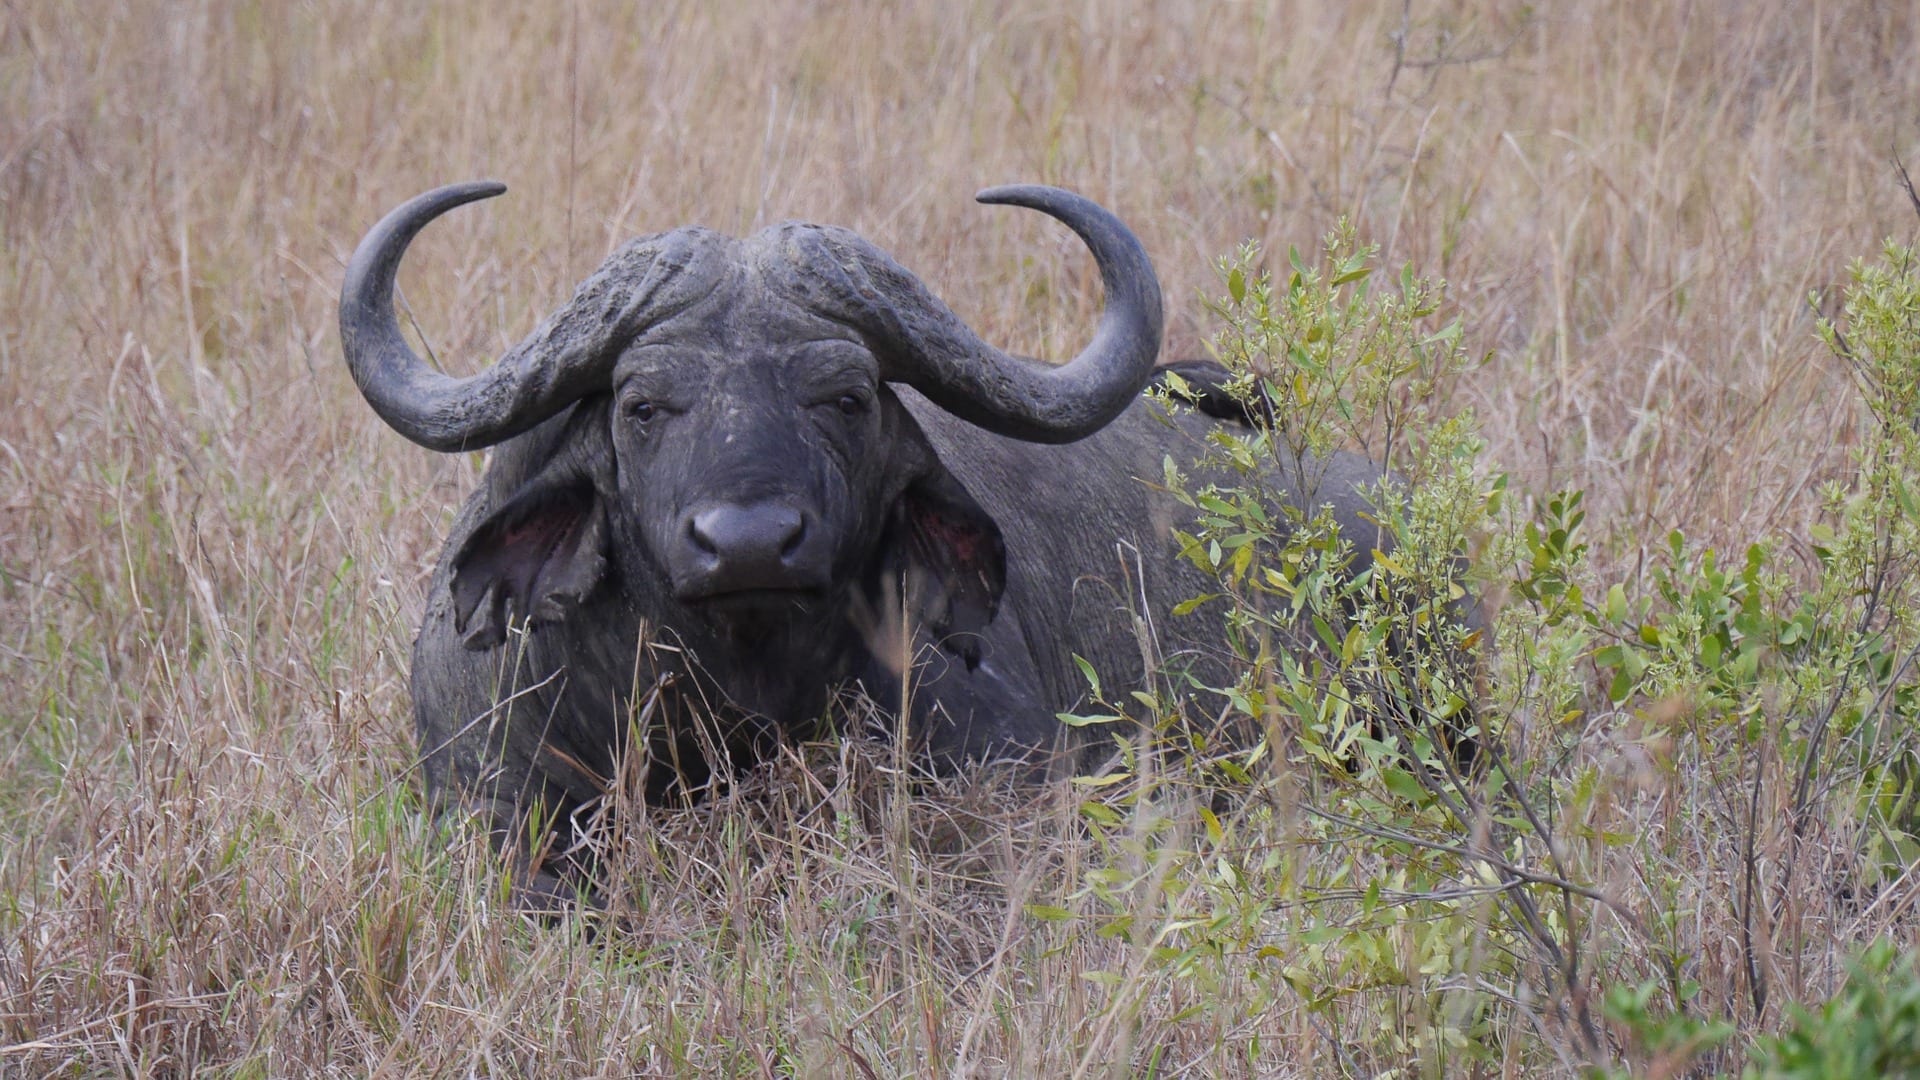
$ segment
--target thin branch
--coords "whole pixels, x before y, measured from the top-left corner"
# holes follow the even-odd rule
[[[1514,885],[1526,884],[1543,885],[1575,894],[1602,904],[1643,932],[1636,917],[1603,892],[1552,874],[1543,873],[1516,865],[1497,855],[1485,851],[1425,838],[1382,826],[1375,825],[1308,804],[1305,809],[1314,816],[1374,837],[1452,855],[1469,861],[1482,863],[1515,880]]]
[[[1893,157],[1893,163],[1899,174],[1901,183],[1916,214],[1920,216],[1920,192],[1917,191],[1908,171],[1896,153]]]
[[[1756,850],[1756,837],[1765,764],[1765,742],[1760,742],[1756,751],[1742,855],[1743,866],[1742,899],[1739,906],[1742,958],[1756,1019],[1764,1015],[1768,996],[1768,988],[1756,960],[1753,927],[1758,875]]]

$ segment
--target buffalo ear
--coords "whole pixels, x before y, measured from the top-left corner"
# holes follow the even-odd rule
[[[559,621],[590,595],[607,570],[605,513],[590,483],[558,484],[536,480],[487,517],[468,537],[455,557],[451,585],[456,630],[467,648],[482,651],[504,642],[510,618],[536,625]]]
[[[957,479],[941,467],[912,481],[896,503],[893,549],[905,575],[908,603],[923,625],[943,646],[963,659],[971,671],[981,659],[981,634],[996,614],[1006,582],[1006,553],[1000,528]]]

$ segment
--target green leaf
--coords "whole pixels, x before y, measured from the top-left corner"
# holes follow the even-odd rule
[[[1429,795],[1416,778],[1403,769],[1392,767],[1381,769],[1380,778],[1391,793],[1408,802],[1419,804],[1426,802]]]
[[[1219,593],[1209,593],[1179,602],[1172,609],[1172,615],[1177,616],[1186,616],[1204,604],[1223,595]]]
[[[1622,667],[1616,674],[1609,686],[1608,692],[1609,700],[1616,704],[1625,701],[1632,691],[1634,680],[1626,668]]]
[[[1072,658],[1082,673],[1090,688],[1092,697],[1096,700],[1101,698],[1101,688],[1098,676],[1090,662],[1078,654],[1074,654]]]
[[[1056,718],[1062,723],[1075,728],[1081,728],[1118,722],[1127,718],[1117,715],[1079,715],[1062,712],[1056,714]]]
[[[1237,583],[1244,577],[1252,562],[1255,550],[1251,544],[1245,544],[1237,549],[1232,559],[1229,567],[1231,580]]]
[[[1201,806],[1198,811],[1204,824],[1209,840],[1216,846],[1225,843],[1224,830],[1217,816],[1209,807]]]
[[[1606,602],[1606,618],[1611,622],[1617,624],[1622,623],[1626,620],[1628,612],[1626,595],[1622,584],[1614,584],[1608,590]]]

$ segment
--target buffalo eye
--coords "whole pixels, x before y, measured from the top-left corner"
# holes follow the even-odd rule
[[[848,416],[854,416],[864,411],[866,404],[862,397],[853,393],[847,393],[839,396],[836,402],[841,413]]]
[[[653,419],[657,411],[656,406],[649,400],[635,397],[626,399],[622,406],[624,414],[628,419],[644,424]]]

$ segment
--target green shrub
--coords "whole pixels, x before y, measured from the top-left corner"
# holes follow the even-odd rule
[[[1203,990],[1238,979],[1241,1015],[1215,1018],[1223,1031],[1254,1023],[1265,1002],[1303,1003],[1350,1073],[1443,1075],[1477,1063],[1580,1066],[1594,1075],[1704,1075],[1736,1065],[1740,1040],[1803,988],[1770,984],[1775,958],[1800,954],[1812,929],[1778,914],[1885,888],[1915,857],[1919,629],[1920,461],[1920,284],[1910,251],[1889,245],[1883,263],[1855,266],[1842,324],[1822,323],[1821,335],[1854,372],[1868,416],[1854,476],[1827,486],[1824,515],[1799,544],[1762,537],[1732,561],[1676,530],[1645,573],[1618,583],[1595,580],[1580,490],[1530,500],[1485,463],[1473,416],[1435,414],[1436,390],[1470,366],[1457,324],[1441,320],[1441,287],[1406,270],[1385,284],[1344,224],[1311,266],[1293,251],[1284,277],[1268,274],[1251,246],[1223,263],[1216,352],[1250,413],[1276,422],[1215,430],[1208,467],[1185,476],[1168,461],[1162,483],[1198,516],[1178,553],[1218,582],[1175,613],[1221,606],[1241,677],[1198,696],[1173,672],[1160,691],[1134,695],[1156,738],[1122,743],[1122,767],[1087,781],[1081,810],[1102,856],[1082,872],[1075,905],[1034,911],[1134,946],[1131,969],[1088,973],[1120,993],[1147,969]],[[1853,980],[1837,1003],[1762,1049],[1756,1061],[1827,1053],[1847,1016],[1881,1025],[1865,1044],[1878,1062],[1908,1039],[1910,965],[1882,992]],[[1369,493],[1377,536],[1343,536],[1313,492],[1331,454],[1345,449],[1389,465],[1395,478]],[[1706,777],[1691,817],[1674,822],[1646,792]],[[1733,970],[1702,967],[1702,927],[1712,929]],[[1479,597],[1500,599],[1497,614],[1474,610]]]
[[[1847,977],[1837,996],[1816,1010],[1795,1007],[1786,1032],[1758,1040],[1744,1076],[1756,1080],[1847,1080],[1858,1077],[1920,1077],[1920,975],[1914,955],[1883,939],[1871,945],[1850,964]]]

